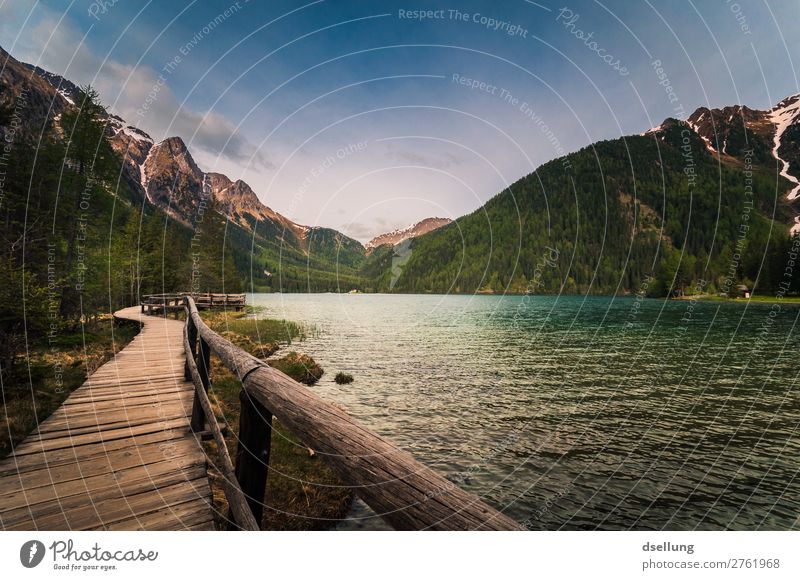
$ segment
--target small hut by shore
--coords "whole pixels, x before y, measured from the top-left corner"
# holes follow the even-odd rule
[[[746,284],[741,284],[736,286],[734,293],[734,297],[738,298],[742,298],[749,299],[751,296],[751,291]]]

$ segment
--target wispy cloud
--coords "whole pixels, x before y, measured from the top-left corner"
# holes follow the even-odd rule
[[[196,147],[208,153],[242,164],[249,164],[269,169],[275,167],[268,158],[236,130],[235,125],[216,111],[196,111],[182,104],[170,88],[168,73],[158,72],[147,66],[124,63],[111,58],[104,58],[94,53],[86,44],[81,42],[82,35],[78,29],[65,19],[60,24],[53,14],[46,14],[23,36],[11,54],[82,85],[91,84],[98,90],[105,105],[132,125],[137,126],[151,135],[157,141],[175,135],[182,137],[192,149]]]
[[[406,164],[432,168],[437,169],[447,169],[453,167],[462,165],[466,162],[465,158],[448,152],[432,155],[426,155],[415,151],[403,150],[389,150],[386,155],[392,159]]]
[[[370,240],[379,235],[400,227],[402,226],[391,226],[388,221],[379,217],[367,222],[349,222],[343,229],[345,234],[355,239],[365,242]]]

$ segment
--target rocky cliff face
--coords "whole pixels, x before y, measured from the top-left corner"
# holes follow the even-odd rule
[[[699,108],[687,119],[687,123],[703,140],[710,149],[719,154],[743,159],[746,151],[753,150],[753,163],[766,163],[772,160],[772,142],[775,132],[775,126],[770,119],[769,111],[755,110],[745,106],[737,105],[717,109]]]
[[[293,222],[263,204],[249,185],[242,180],[231,181],[226,175],[218,173],[208,173],[207,176],[210,189],[217,204],[217,209],[233,221],[248,229],[253,229],[254,222],[271,222],[277,228],[286,230],[286,235],[292,236],[298,239],[303,239],[303,233],[308,229]]]
[[[205,175],[196,164],[181,138],[172,137],[150,147],[141,168],[142,185],[148,200],[164,210],[176,219],[190,224],[198,220],[197,212],[202,202],[207,204],[211,201],[209,194],[204,188]]]
[[[201,204],[211,206],[234,223],[260,236],[292,245],[302,251],[308,251],[309,239],[315,233],[315,247],[328,242],[345,245],[352,251],[363,253],[364,249],[359,243],[338,232],[324,228],[312,228],[295,223],[264,205],[249,185],[241,180],[232,180],[220,173],[205,173],[198,167],[186,145],[180,137],[172,137],[157,143],[145,132],[115,115],[107,114],[105,121],[108,140],[122,162],[122,177],[139,202],[145,199],[175,219],[189,226],[196,221]],[[54,124],[58,128],[59,116],[80,101],[81,91],[76,85],[58,75],[16,60],[0,48],[0,110],[13,111],[17,102],[21,103],[17,125],[24,125],[26,135],[33,138]],[[0,138],[4,139],[8,124],[0,122]]]
[[[30,71],[36,76],[42,79],[57,91],[69,104],[74,105],[79,101],[81,94],[79,87],[70,81],[56,74],[47,71],[39,67],[25,63],[18,63]]]
[[[10,118],[0,121],[0,142],[11,142],[19,138],[36,139],[50,128],[59,119],[61,114],[71,105],[70,101],[47,81],[39,75],[34,68],[17,61],[0,47],[0,110]]]
[[[123,165],[123,177],[140,200],[145,196],[143,169],[147,156],[154,144],[152,138],[142,131],[134,127],[126,125],[125,121],[118,116],[110,115],[107,122],[106,133],[113,149],[119,155]]]

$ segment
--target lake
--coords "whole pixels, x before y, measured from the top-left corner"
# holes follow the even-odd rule
[[[261,316],[302,322],[312,330],[306,340],[291,347],[313,356],[327,372],[313,390],[345,408],[353,417],[531,529],[788,529],[800,527],[800,443],[797,432],[800,418],[797,306],[760,304],[648,300],[639,297],[374,295],[364,294],[248,294],[248,303],[265,308]],[[383,524],[361,503],[342,527],[379,529]],[[348,385],[336,385],[332,378],[341,370],[356,378]]]

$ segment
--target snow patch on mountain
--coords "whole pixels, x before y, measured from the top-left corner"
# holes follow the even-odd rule
[[[664,125],[662,122],[662,124],[656,127],[654,127],[642,133],[640,133],[640,136],[645,136],[657,133],[663,130]]]
[[[211,189],[209,179],[209,173],[203,173],[202,184],[201,188],[204,198],[207,198],[211,196]]]
[[[69,104],[74,106],[75,104],[74,100],[73,100],[68,92],[64,89],[58,89],[57,91],[59,95],[61,95]]]
[[[156,147],[151,147],[146,156],[143,162],[139,165],[140,175],[140,183],[144,191],[147,200],[152,203],[153,200],[148,191],[148,178],[146,170],[146,166],[150,157],[156,149]]]
[[[107,123],[114,133],[115,136],[121,133],[137,141],[145,143],[154,144],[154,140],[145,132],[137,127],[125,123],[123,119],[114,115],[109,115]]]
[[[123,133],[136,140],[153,144],[153,140],[145,133],[139,129],[135,127],[131,126],[126,126],[122,128]]]
[[[781,145],[781,138],[788,127],[797,121],[800,114],[800,93],[788,97],[776,105],[771,112],[769,118],[772,123],[775,124],[775,131],[773,153],[774,157],[778,160],[781,165],[780,175],[796,185],[787,196],[789,200],[795,200],[800,194],[800,180],[788,173],[789,167],[789,162],[781,158],[779,154],[779,149]],[[796,219],[796,223],[791,230],[794,232],[799,230],[800,226]]]
[[[713,153],[717,153],[713,146],[710,140],[701,133],[699,123],[703,118],[705,114],[701,114],[696,123],[694,123],[688,120],[686,122],[689,126],[704,142],[708,150]]]

